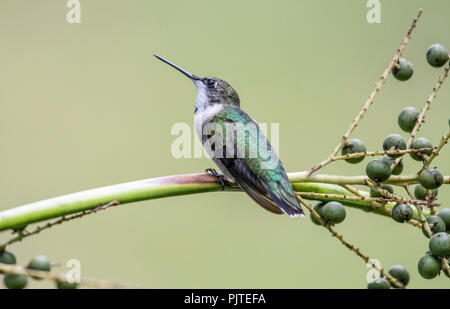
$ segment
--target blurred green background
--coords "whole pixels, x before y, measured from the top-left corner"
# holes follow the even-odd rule
[[[368,24],[366,1],[143,1],[81,1],[81,24],[67,24],[66,19],[66,1],[33,1],[1,0],[0,5],[0,132],[1,144],[0,161],[2,197],[1,209],[81,190],[139,179],[182,173],[200,172],[214,164],[206,159],[174,159],[169,151],[173,139],[169,129],[176,122],[192,123],[196,89],[185,77],[154,58],[153,53],[162,55],[196,74],[217,76],[228,81],[240,94],[242,107],[259,122],[280,122],[280,155],[288,172],[306,170],[328,155],[361,107],[401,41],[418,9],[423,6],[424,14],[404,54],[414,65],[415,74],[409,82],[399,82],[391,77],[354,135],[364,141],[369,150],[379,150],[385,135],[401,132],[396,123],[397,114],[405,106],[422,107],[442,71],[426,64],[425,53],[430,44],[438,42],[450,48],[448,1],[381,1],[381,24]],[[10,247],[23,265],[35,254],[42,253],[62,265],[73,257],[81,261],[82,275],[135,284],[150,288],[365,288],[368,269],[361,260],[309,220],[295,220],[265,212],[242,193],[212,193],[142,202],[119,207],[60,226]],[[449,288],[446,276],[428,282],[417,274],[417,262],[427,249],[427,240],[418,229],[406,224],[398,224],[387,218],[349,208],[346,221],[337,227],[344,236],[386,267],[396,264],[404,264],[411,273],[410,288]],[[450,85],[445,85],[438,95],[419,135],[428,137],[435,145],[448,129]],[[364,174],[365,163],[354,166],[339,161],[321,172],[349,175]],[[450,173],[449,148],[435,162],[446,175]],[[450,201],[449,188],[442,188],[439,199],[446,207]],[[416,171],[420,164],[406,158],[406,174]],[[30,287],[52,287],[51,283],[33,282]],[[0,240],[11,238],[9,232],[2,232]]]

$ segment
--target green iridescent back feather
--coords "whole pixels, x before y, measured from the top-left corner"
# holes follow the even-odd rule
[[[296,215],[303,213],[288,178],[283,166],[277,154],[273,151],[270,143],[260,130],[258,125],[250,117],[250,116],[239,108],[231,105],[226,105],[223,110],[212,119],[213,123],[222,125],[222,131],[226,139],[226,123],[246,125],[256,129],[257,134],[252,134],[248,131],[245,131],[245,135],[241,134],[236,134],[234,140],[235,154],[237,153],[238,145],[245,143],[245,156],[238,158],[256,175],[267,192],[284,211],[291,215]],[[276,162],[269,168],[264,168],[264,163],[269,163]],[[267,152],[261,154],[260,148],[260,144],[262,149],[266,148]],[[285,204],[292,209],[284,209],[281,204]],[[250,156],[251,151],[256,156]]]

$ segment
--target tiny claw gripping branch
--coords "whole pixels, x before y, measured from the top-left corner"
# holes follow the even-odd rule
[[[222,189],[223,192],[225,189],[226,183],[225,185],[224,175],[219,173],[213,168],[207,168],[205,171],[205,173],[210,174],[216,177],[221,185]]]

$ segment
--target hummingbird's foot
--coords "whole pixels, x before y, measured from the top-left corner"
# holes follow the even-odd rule
[[[224,175],[220,173],[219,173],[213,168],[207,168],[205,171],[205,173],[210,174],[218,178],[219,181],[222,187],[223,192],[225,190],[225,186]]]

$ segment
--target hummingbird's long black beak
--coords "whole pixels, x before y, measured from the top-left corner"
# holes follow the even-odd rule
[[[186,70],[185,70],[171,62],[164,58],[158,55],[154,54],[155,57],[165,63],[173,67],[188,77],[192,80],[199,80],[200,78],[194,75]]]

